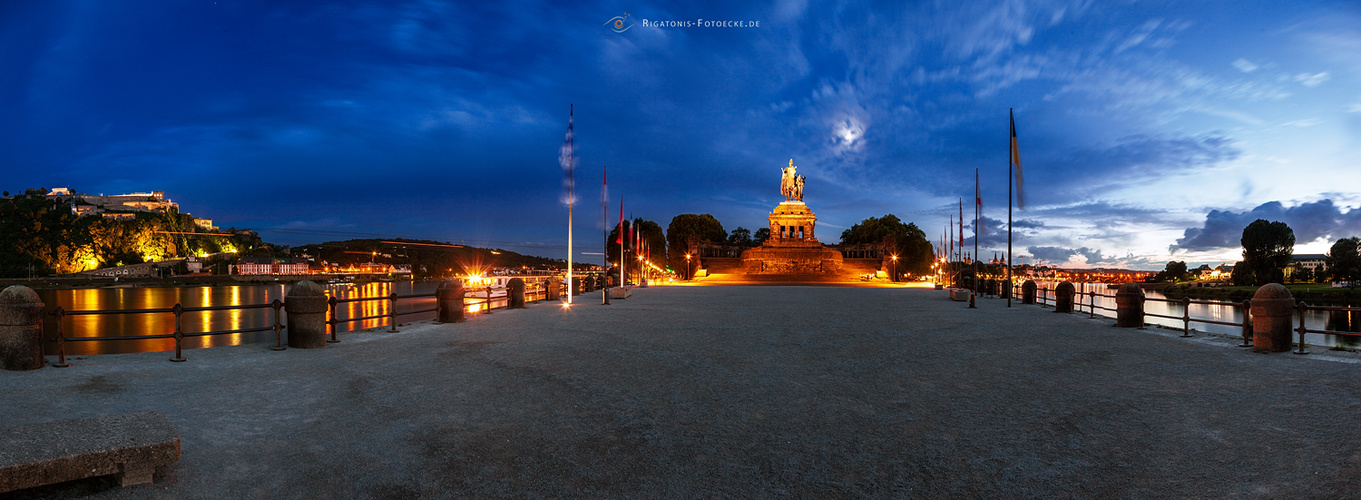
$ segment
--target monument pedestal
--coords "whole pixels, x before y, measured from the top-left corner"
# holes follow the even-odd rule
[[[778,205],[769,217],[771,237],[761,246],[744,251],[741,256],[744,272],[749,275],[834,275],[841,272],[843,258],[839,251],[825,247],[816,240],[815,233],[816,215],[801,201],[786,201]]]

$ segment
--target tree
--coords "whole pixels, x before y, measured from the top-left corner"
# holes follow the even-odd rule
[[[675,216],[668,226],[666,233],[668,263],[672,270],[681,270],[686,268],[686,255],[690,250],[687,240],[692,236],[701,242],[722,242],[727,240],[727,234],[719,221],[711,215],[707,214],[682,214]]]
[[[881,218],[870,217],[842,232],[841,245],[880,243],[887,240],[892,246],[889,250],[898,256],[898,262],[894,267],[899,275],[911,273],[920,274],[929,274],[933,256],[933,249],[924,232],[912,223],[904,223],[893,214],[888,214]]]
[[[727,240],[727,244],[736,246],[749,247],[754,245],[750,230],[744,228],[739,226],[731,232]]]
[[[1292,229],[1284,223],[1257,219],[1244,229],[1241,238],[1243,260],[1239,265],[1244,267],[1244,278],[1249,284],[1256,285],[1283,281],[1283,270],[1291,261],[1295,239]]]
[[[1334,243],[1325,259],[1328,273],[1334,281],[1344,281],[1349,282],[1349,287],[1355,287],[1361,278],[1361,237],[1342,238]]]
[[[770,238],[770,229],[767,227],[762,227],[755,232],[753,236],[753,246],[760,245]]]
[[[1183,261],[1169,261],[1164,270],[1158,273],[1155,281],[1164,282],[1175,282],[1185,280],[1187,273],[1187,264]]]

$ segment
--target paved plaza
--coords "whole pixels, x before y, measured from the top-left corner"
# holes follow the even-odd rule
[[[973,311],[928,289],[820,287],[669,287],[638,289],[631,298],[601,307],[597,295],[579,297],[571,309],[546,302],[452,324],[414,323],[397,332],[355,332],[322,349],[271,352],[265,344],[187,351],[188,363],[167,363],[168,353],[94,356],[73,360],[71,368],[1,373],[0,427],[142,411],[164,412],[182,434],[182,458],[148,485],[119,488],[95,480],[38,490],[38,497],[61,498],[92,493],[99,498],[395,498],[399,497],[742,498],[856,498],[1161,497],[1316,498],[1355,497],[1361,486],[1361,442],[1355,438],[1361,406],[1361,367],[1355,355],[1314,348],[1311,355],[1253,353],[1222,337],[1181,338],[1160,329],[1112,329],[1113,322],[986,298]]]

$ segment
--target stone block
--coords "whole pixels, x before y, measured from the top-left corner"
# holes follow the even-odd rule
[[[1259,288],[1251,300],[1250,309],[1253,331],[1253,350],[1257,352],[1283,352],[1291,350],[1291,328],[1296,302],[1288,290],[1282,284],[1270,283]]]
[[[1114,326],[1132,328],[1142,327],[1144,323],[1144,303],[1145,295],[1141,287],[1136,283],[1125,283],[1116,291],[1117,321]]]
[[[116,475],[121,486],[150,483],[156,468],[174,463],[180,458],[180,437],[174,426],[164,414],[148,412],[14,427],[0,430],[0,493],[97,476]]]
[[[1067,281],[1061,281],[1055,288],[1055,307],[1054,312],[1061,313],[1072,313],[1074,309],[1074,302],[1076,291],[1074,284]]]
[[[30,288],[15,284],[0,291],[0,369],[15,371],[39,369],[44,365],[42,341],[42,318],[44,305],[39,296]]]
[[[308,279],[297,283],[288,291],[284,303],[287,320],[287,328],[288,346],[294,348],[318,348],[326,346],[328,299],[322,286]]]
[[[442,323],[455,323],[464,321],[464,304],[465,290],[462,281],[457,279],[448,279],[441,282],[436,291],[439,312],[437,320]]]

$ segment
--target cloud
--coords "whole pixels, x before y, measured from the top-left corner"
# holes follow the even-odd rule
[[[1158,27],[1162,23],[1162,19],[1153,19],[1148,21],[1130,36],[1120,45],[1113,52],[1119,53],[1134,47],[1144,42]]]
[[[1072,261],[1075,257],[1080,256],[1084,259],[1086,264],[1092,265],[1112,262],[1112,259],[1107,257],[1098,249],[1083,247],[1070,249],[1054,246],[1032,246],[1027,248],[1028,252],[1037,259],[1046,261],[1052,264],[1060,264]]]
[[[1239,58],[1232,63],[1233,66],[1239,70],[1244,73],[1249,73],[1253,72],[1259,68],[1259,65],[1253,63],[1243,58]]]
[[[1330,74],[1326,71],[1314,74],[1304,73],[1297,74],[1293,80],[1307,87],[1314,87],[1323,83],[1330,79]]]
[[[1183,236],[1168,248],[1173,253],[1180,250],[1190,251],[1219,250],[1240,247],[1243,228],[1256,219],[1284,222],[1293,230],[1298,245],[1322,238],[1333,239],[1361,234],[1361,209],[1344,209],[1335,205],[1331,199],[1324,199],[1319,201],[1304,203],[1291,207],[1285,207],[1279,200],[1265,203],[1245,212],[1235,212],[1224,210],[1212,210],[1201,227],[1185,229]]]

